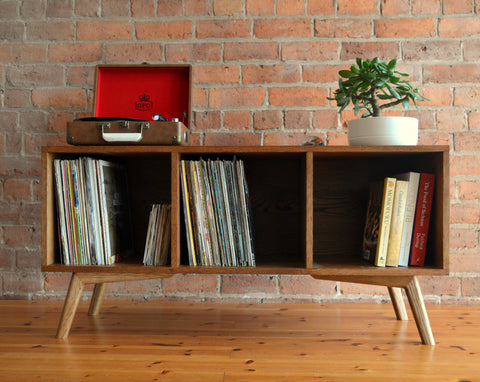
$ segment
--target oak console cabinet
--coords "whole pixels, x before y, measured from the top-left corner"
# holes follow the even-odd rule
[[[89,314],[98,314],[106,283],[112,282],[169,277],[177,273],[216,274],[283,274],[308,275],[319,279],[387,286],[390,293],[397,319],[406,320],[407,316],[402,293],[404,289],[413,313],[422,342],[433,346],[434,340],[425,307],[416,276],[436,276],[448,274],[449,178],[449,146],[398,146],[394,147],[346,146],[205,147],[161,146],[60,146],[42,148],[42,272],[70,272],[72,276],[56,338],[63,338],[68,335],[84,285],[95,284]],[[60,257],[54,189],[53,160],[57,158],[74,158],[88,156],[120,161],[127,165],[137,258],[109,266],[65,266],[60,263]],[[244,161],[251,202],[251,211],[256,267],[192,267],[188,265],[187,247],[181,196],[180,171],[180,159],[221,158],[231,159],[234,155]],[[362,235],[367,204],[369,183],[385,176],[408,171],[429,172],[436,175],[435,187],[425,267],[378,268],[361,260]],[[171,259],[167,266],[155,267],[143,266],[142,261],[150,204],[172,202]]]

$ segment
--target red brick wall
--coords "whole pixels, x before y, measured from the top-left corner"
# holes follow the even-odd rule
[[[65,144],[65,121],[91,114],[95,65],[107,63],[193,63],[193,143],[203,145],[275,145],[298,144],[311,134],[323,137],[332,145],[347,143],[343,123],[354,114],[349,110],[338,119],[336,108],[325,99],[336,86],[338,70],[351,64],[356,56],[398,59],[401,70],[408,72],[430,100],[422,105],[423,113],[406,112],[421,119],[420,144],[448,144],[451,148],[451,276],[439,278],[424,278],[420,280],[428,301],[450,303],[480,303],[480,297],[480,187],[480,22],[478,1],[466,0],[86,0],[2,0],[0,6],[0,294],[5,298],[57,298],[65,295],[68,279],[66,274],[41,274],[40,269],[40,147],[46,144]],[[107,293],[112,297],[132,299],[155,298],[203,300],[336,301],[380,301],[388,298],[385,288],[313,280],[309,277],[277,276],[189,276],[135,283],[110,285]]]

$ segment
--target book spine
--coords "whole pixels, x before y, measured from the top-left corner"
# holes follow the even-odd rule
[[[388,241],[391,223],[393,205],[395,189],[396,179],[394,178],[385,178],[384,185],[384,189],[382,203],[382,207],[380,219],[380,223],[378,243],[376,255],[375,260],[375,265],[383,268],[386,264],[386,259],[388,248]]]
[[[410,260],[409,264],[413,266],[423,266],[425,261],[426,248],[430,218],[434,187],[435,176],[432,174],[421,173],[420,180],[419,189],[416,210],[412,240]]]
[[[406,205],[409,182],[401,180],[397,180],[395,187],[395,193],[389,239],[386,262],[386,266],[394,267],[398,266],[400,252]]]

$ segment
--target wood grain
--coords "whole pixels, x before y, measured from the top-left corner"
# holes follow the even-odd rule
[[[149,301],[145,302],[105,301],[98,317],[88,316],[88,301],[79,301],[79,314],[75,317],[71,334],[67,340],[56,340],[55,335],[57,320],[63,305],[58,301],[4,301],[0,305],[0,381],[18,382],[38,380],[59,381],[89,380],[106,382],[113,381],[223,381],[344,381],[480,381],[480,340],[477,335],[480,327],[480,306],[428,305],[430,318],[436,329],[436,347],[421,346],[414,321],[397,321],[390,305],[354,304],[223,304]]]

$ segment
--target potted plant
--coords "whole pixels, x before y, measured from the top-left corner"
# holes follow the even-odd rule
[[[335,100],[341,113],[349,104],[353,104],[355,116],[362,110],[364,111],[360,118],[348,122],[348,134],[349,144],[356,145],[416,145],[418,140],[418,119],[410,117],[392,116],[382,118],[381,113],[383,109],[389,108],[401,104],[407,111],[411,101],[419,111],[416,101],[428,100],[402,76],[408,78],[408,74],[398,72],[396,68],[397,60],[392,60],[388,62],[382,61],[378,58],[367,60],[356,58],[356,65],[352,65],[349,70],[340,70],[339,88],[334,92],[334,97],[328,99]]]

